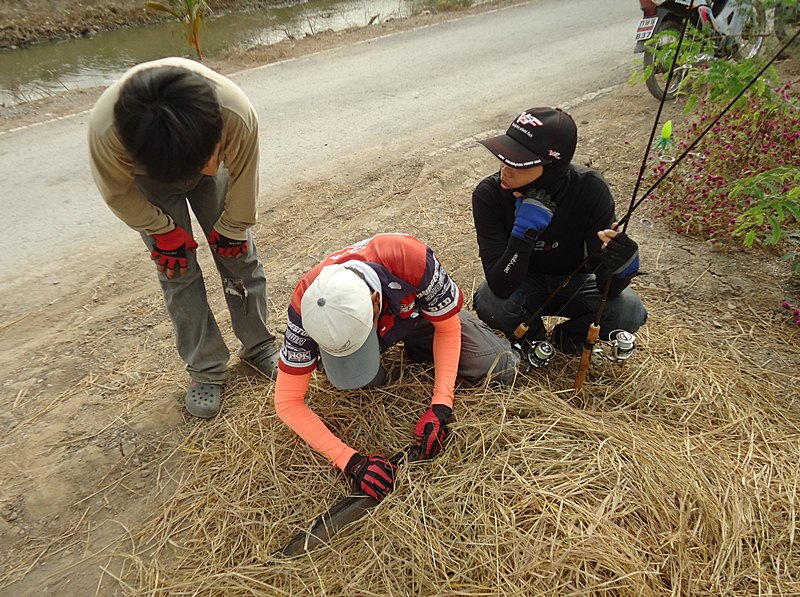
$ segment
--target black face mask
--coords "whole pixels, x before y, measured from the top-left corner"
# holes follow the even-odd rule
[[[561,157],[562,159],[556,162],[551,162],[545,166],[541,176],[525,187],[522,191],[526,192],[532,189],[543,189],[547,191],[553,201],[558,202],[558,196],[559,192],[567,182],[567,173],[570,169],[570,164],[575,153],[575,145],[568,151],[562,152]]]
[[[552,200],[557,203],[559,194],[567,181],[567,175],[571,166],[571,161],[574,155],[576,147],[574,145],[569,152],[562,152],[562,159],[557,162],[552,162],[544,166],[543,172],[541,176],[521,190],[523,193],[533,189],[542,189],[548,192]]]

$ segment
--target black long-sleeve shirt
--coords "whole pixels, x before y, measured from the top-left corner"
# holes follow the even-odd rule
[[[598,172],[571,164],[551,191],[551,197],[557,206],[551,223],[539,235],[535,241],[524,240],[511,236],[515,215],[516,198],[511,190],[501,189],[499,173],[489,176],[479,183],[473,193],[472,204],[479,252],[488,286],[497,295],[505,299],[519,286],[528,272],[568,276],[591,254],[584,271],[595,272],[598,290],[603,290],[610,273],[600,262],[599,253],[602,244],[597,235],[598,231],[609,228],[615,219],[613,198],[607,183]],[[617,296],[629,283],[631,278],[618,278],[614,277],[608,296]],[[529,188],[536,188],[535,181]]]

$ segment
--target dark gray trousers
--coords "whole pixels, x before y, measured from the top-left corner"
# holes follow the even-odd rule
[[[177,349],[193,381],[208,383],[221,383],[227,378],[227,365],[230,355],[209,305],[202,273],[194,252],[189,250],[187,274],[170,279],[163,274],[158,274],[167,310],[174,327]],[[275,337],[267,328],[267,284],[263,268],[258,258],[252,233],[248,231],[248,253],[240,258],[226,258],[211,252],[221,278],[234,333],[242,344],[242,358],[252,358],[276,350]],[[181,183],[163,184],[143,176],[136,176],[135,183],[149,201],[169,215],[177,225],[192,233],[189,205],[206,238],[223,211],[228,181],[227,172],[221,167],[219,173],[213,177],[198,175],[197,179]],[[151,251],[155,243],[152,236],[142,233],[142,239]],[[203,244],[203,237],[195,237],[199,245]]]
[[[457,376],[475,384],[491,373],[491,378],[505,385],[512,383],[519,363],[519,356],[512,350],[509,341],[498,336],[485,324],[469,311],[463,310],[458,313],[461,321],[461,349]],[[434,325],[424,318],[411,333],[403,339],[406,353],[412,361],[433,363],[433,343]]]

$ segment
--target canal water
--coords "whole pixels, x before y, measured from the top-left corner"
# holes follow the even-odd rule
[[[174,20],[149,26],[116,30],[102,33],[90,38],[81,38],[11,50],[0,51],[0,107],[45,97],[61,91],[108,85],[129,67],[140,62],[171,55],[194,57],[187,46],[181,25]],[[419,0],[313,0],[293,6],[270,8],[241,13],[229,13],[207,18],[201,36],[201,43],[206,58],[235,47],[245,48],[279,42],[290,35],[296,38],[330,29],[337,30],[366,25],[375,14],[380,21],[409,16]]]

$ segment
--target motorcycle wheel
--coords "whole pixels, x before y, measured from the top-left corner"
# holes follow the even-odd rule
[[[669,46],[676,47],[680,38],[682,24],[670,21],[662,21],[655,29],[652,40],[645,46],[643,61],[645,70],[652,68],[652,72],[645,82],[648,89],[655,98],[660,100],[664,97],[667,80],[674,55],[674,50],[670,52],[664,49]],[[680,56],[674,70],[673,77],[666,92],[666,100],[673,99],[683,80],[686,76],[691,66],[688,62],[683,65]]]
[[[735,61],[741,61],[751,59],[758,55],[763,46],[764,40],[769,33],[769,24],[766,15],[766,11],[760,2],[753,2],[746,10],[743,14],[742,27],[742,33],[731,40],[735,42],[736,49],[734,55]]]

